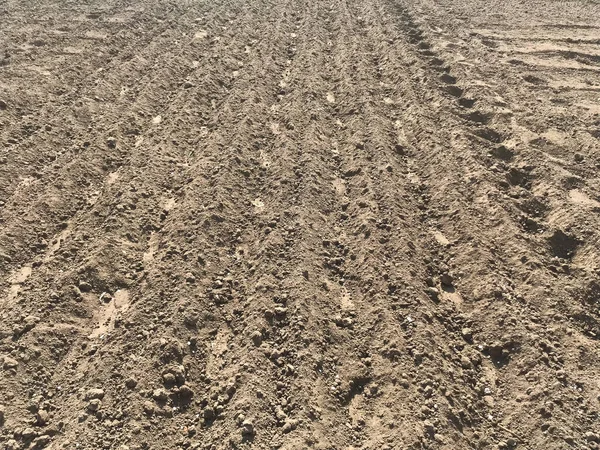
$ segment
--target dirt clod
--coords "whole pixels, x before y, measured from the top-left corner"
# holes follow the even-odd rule
[[[92,289],[92,287],[88,282],[84,281],[80,281],[78,285],[79,290],[82,292],[90,292]]]
[[[50,417],[47,411],[46,411],[42,409],[37,412],[36,419],[38,425],[43,426],[47,425]]]
[[[105,394],[103,389],[98,388],[95,388],[88,390],[85,395],[85,400],[99,399],[101,400],[103,399]]]
[[[464,328],[461,330],[461,334],[464,339],[468,341],[471,341],[473,338],[473,332],[471,328]]]
[[[157,389],[153,391],[152,395],[153,399],[157,401],[158,402],[165,402],[168,398],[168,392],[164,389],[160,388],[162,389]]]
[[[2,366],[3,370],[8,371],[12,369],[16,369],[19,365],[18,361],[10,357],[6,356],[5,355],[2,359]]]
[[[254,425],[252,421],[248,419],[247,419],[245,420],[244,420],[241,427],[242,427],[242,435],[247,436],[254,436],[255,432]]]
[[[99,411],[102,405],[102,403],[100,399],[95,398],[91,400],[87,403],[86,408],[88,411],[93,413]]]
[[[448,286],[452,286],[454,279],[449,273],[444,273],[440,276],[440,280],[443,285]]]

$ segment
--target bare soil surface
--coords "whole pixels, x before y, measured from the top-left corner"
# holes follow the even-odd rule
[[[600,442],[600,5],[590,1],[395,0],[101,1],[6,0],[0,4],[0,444],[2,449],[374,449],[598,449]]]

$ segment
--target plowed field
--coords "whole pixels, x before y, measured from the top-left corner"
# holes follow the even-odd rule
[[[5,0],[0,3],[0,444],[2,449],[212,449],[466,449],[600,449],[600,4],[590,1],[516,0],[349,0],[101,1]]]

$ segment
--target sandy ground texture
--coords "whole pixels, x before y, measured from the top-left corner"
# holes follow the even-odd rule
[[[592,1],[510,0],[378,0],[70,1],[6,0],[0,4],[0,444],[2,449],[348,449],[380,450],[431,449],[599,449],[600,438],[600,6]]]

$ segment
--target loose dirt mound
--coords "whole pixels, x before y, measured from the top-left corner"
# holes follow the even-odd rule
[[[595,449],[600,447],[600,107],[600,8],[588,2],[370,1],[78,2],[8,2],[0,5],[0,261],[0,441],[5,449],[474,449]]]

